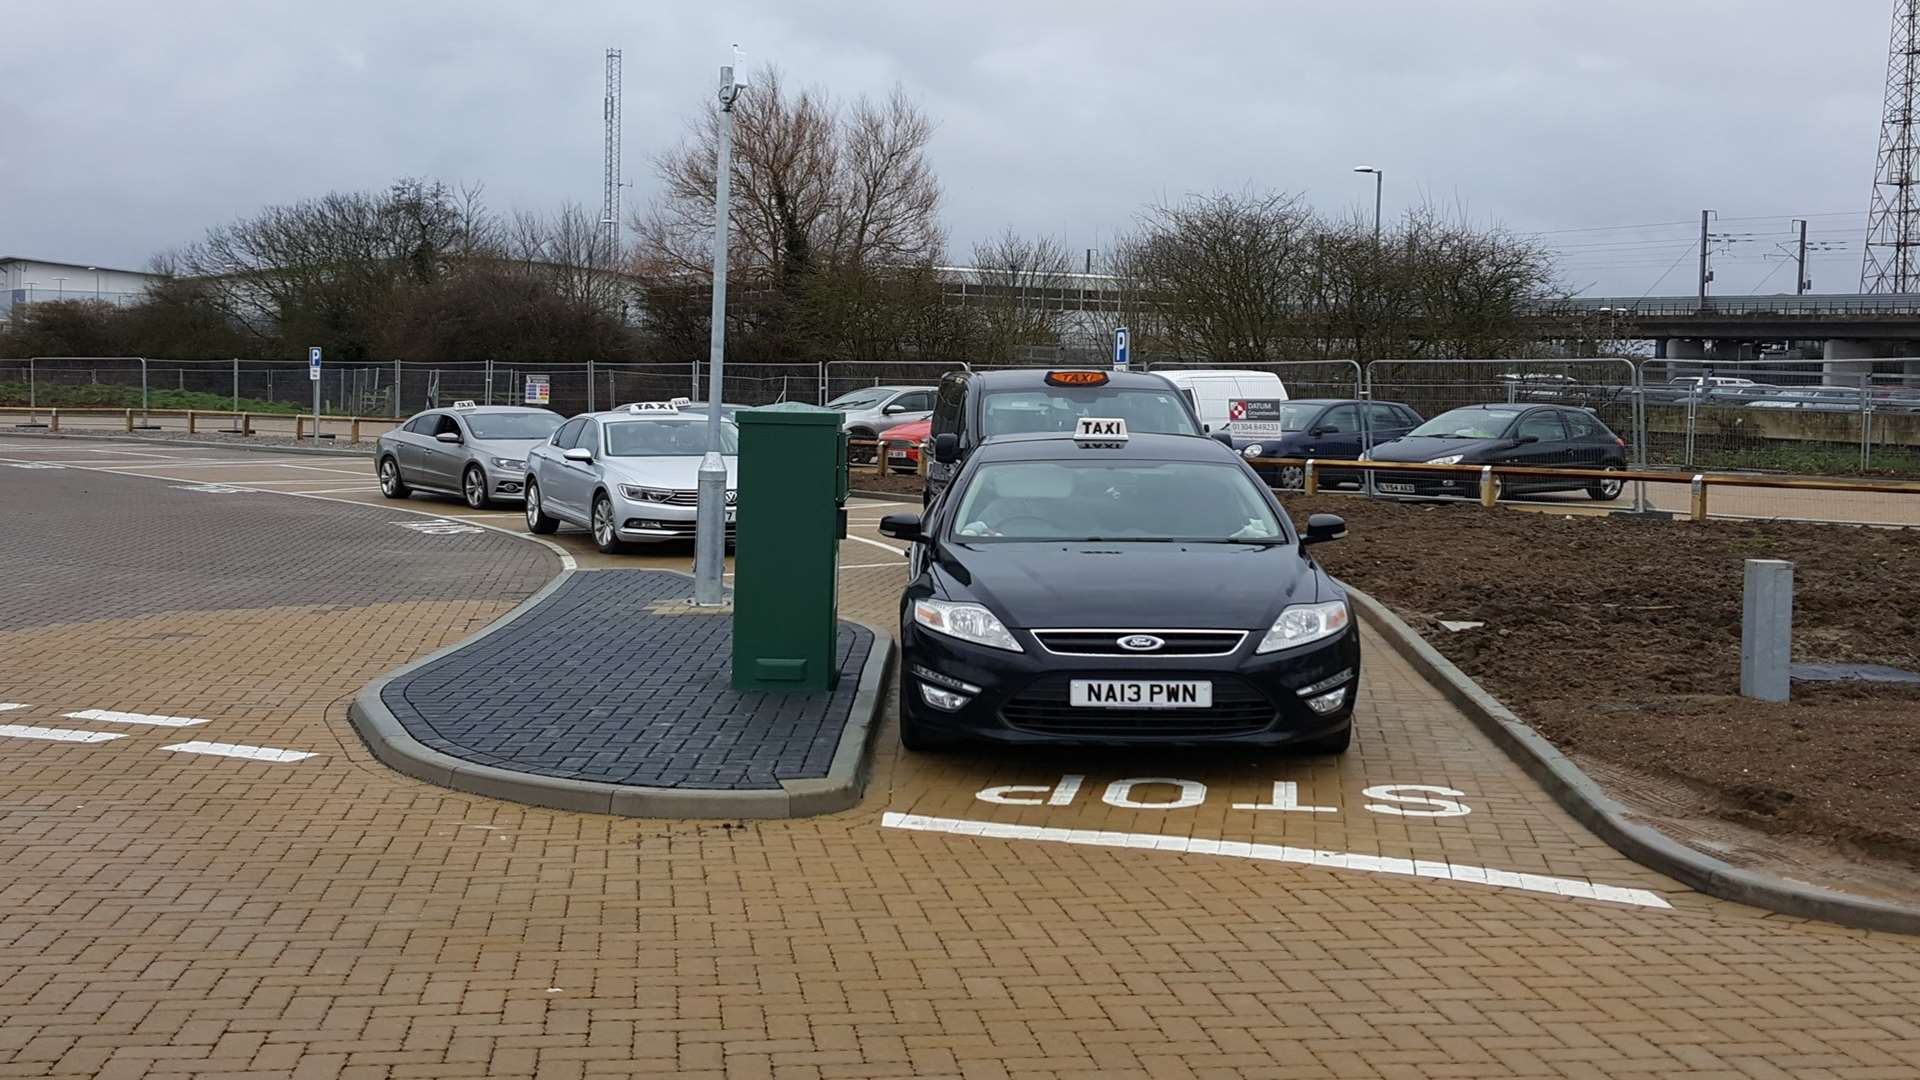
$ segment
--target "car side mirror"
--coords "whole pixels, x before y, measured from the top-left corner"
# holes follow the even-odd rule
[[[458,433],[452,432],[441,432],[435,436],[436,441],[445,444],[459,444],[463,442],[462,438]]]
[[[957,434],[949,432],[934,435],[932,442],[934,460],[942,464],[951,464],[959,460],[960,454],[959,438]]]
[[[1336,426],[1325,425],[1312,429],[1309,433],[1310,436],[1315,437],[1341,433],[1341,429]]]
[[[1211,433],[1210,437],[1214,440],[1231,449],[1233,448],[1233,438],[1230,432],[1224,430]]]
[[[1336,515],[1320,513],[1311,515],[1308,520],[1307,529],[1301,541],[1304,546],[1318,545],[1342,539],[1347,535],[1347,527],[1343,518]]]
[[[1517,445],[1524,445],[1536,443],[1539,441],[1538,437],[1533,435],[1520,435],[1514,440]]]
[[[593,455],[591,451],[585,448],[567,448],[563,453],[564,459],[570,462],[583,463],[592,463]]]
[[[882,411],[884,415],[894,415],[907,411],[906,406],[898,403],[890,403],[884,407]]]
[[[878,529],[882,535],[909,542],[916,542],[922,539],[922,514],[904,512],[886,515],[881,519]]]

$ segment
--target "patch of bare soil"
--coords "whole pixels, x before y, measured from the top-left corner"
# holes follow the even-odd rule
[[[1311,512],[1341,513],[1352,527],[1348,539],[1322,549],[1329,570],[1391,606],[1442,653],[1610,787],[1614,794],[1681,838],[1723,854],[1742,845],[1739,828],[1760,829],[1796,852],[1889,860],[1895,882],[1920,869],[1920,687],[1795,684],[1790,704],[1764,704],[1738,696],[1743,563],[1748,558],[1786,559],[1795,564],[1794,659],[1799,662],[1875,663],[1920,672],[1920,530],[1716,521],[1702,525],[1621,516],[1603,517],[1375,502],[1353,497],[1288,498],[1297,521]],[[1484,621],[1485,627],[1453,633],[1440,621]],[[1697,798],[1685,811],[1674,805],[1687,792]]]

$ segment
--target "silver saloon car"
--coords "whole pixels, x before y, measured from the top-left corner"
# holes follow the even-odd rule
[[[888,428],[928,418],[933,410],[935,388],[924,386],[875,386],[843,394],[828,402],[826,407],[844,412],[843,428],[853,440],[872,440]],[[862,446],[851,449],[850,453],[857,459],[871,460],[874,448]]]
[[[413,416],[403,425],[379,436],[376,451],[376,472],[384,496],[402,500],[417,490],[461,496],[470,507],[480,510],[497,502],[522,500],[528,451],[551,437],[564,418],[546,409],[514,406],[479,406],[463,400],[450,408],[429,410]]]
[[[706,445],[708,420],[705,414],[682,413],[670,403],[640,403],[617,410],[573,417],[528,455],[525,482],[525,513],[529,531],[552,534],[562,522],[587,527],[601,552],[623,551],[629,543],[694,539],[696,529],[697,476]],[[733,539],[737,475],[738,435],[736,426],[725,420],[720,424],[722,457],[727,471],[724,518],[728,543]]]

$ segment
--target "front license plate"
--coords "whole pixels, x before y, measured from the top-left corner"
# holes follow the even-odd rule
[[[730,507],[725,509],[724,516],[725,523],[733,523],[736,519],[736,509]]]
[[[1119,680],[1071,680],[1070,685],[1070,704],[1076,707],[1152,709],[1210,708],[1212,704],[1212,687],[1210,681]]]
[[[1415,493],[1415,485],[1408,483],[1395,483],[1381,482],[1376,484],[1377,490],[1389,494],[1405,494],[1410,495]]]
[[[907,452],[902,449],[888,450],[888,458],[904,460],[907,456]]]

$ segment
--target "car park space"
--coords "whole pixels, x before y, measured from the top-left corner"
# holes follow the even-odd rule
[[[517,509],[476,511],[443,496],[381,497],[369,462],[0,438],[0,497],[33,513],[33,528],[0,530],[10,560],[37,573],[0,596],[0,724],[124,736],[92,741],[0,736],[0,863],[11,871],[0,967],[7,1036],[54,1072],[339,1072],[349,1058],[509,1076],[573,1069],[596,1055],[643,1075],[815,1068],[870,1074],[1176,1072],[1294,1062],[1302,1075],[1365,1075],[1410,1062],[1456,1074],[1753,1072],[1804,1058],[1840,1074],[1912,1061],[1915,948],[1905,939],[1782,920],[1691,892],[1617,854],[1576,822],[1367,628],[1345,755],[1250,747],[1040,747],[904,752],[889,708],[862,804],[832,817],[779,822],[639,821],[535,808],[429,786],[382,769],[346,727],[343,702],[371,678],[467,636],[549,581],[565,554],[581,569],[691,562],[690,544],[608,558],[582,529],[531,538]],[[892,629],[912,568],[881,520],[921,509],[918,493],[850,498],[839,570],[840,613]],[[140,560],[109,574],[86,573],[108,512],[141,517]],[[269,976],[276,959],[302,964],[296,983]],[[170,725],[110,720],[113,713],[205,723]]]

